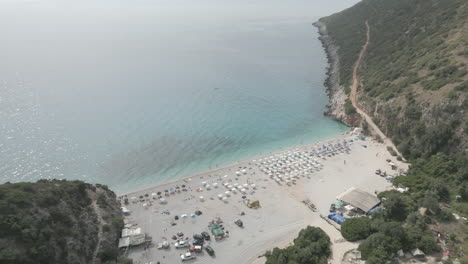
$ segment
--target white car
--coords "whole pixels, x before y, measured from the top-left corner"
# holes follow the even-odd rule
[[[180,255],[182,261],[186,261],[189,260],[194,259],[197,257],[189,252],[187,252],[185,253]]]
[[[182,241],[175,243],[175,247],[178,248],[183,248],[191,246],[189,245],[190,244],[185,241]]]

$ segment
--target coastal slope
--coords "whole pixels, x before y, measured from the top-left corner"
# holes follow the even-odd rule
[[[468,125],[467,121],[468,61],[468,3],[462,0],[430,1],[418,0],[410,1],[364,0],[354,6],[339,13],[320,19],[322,37],[323,43],[327,48],[331,64],[330,77],[331,102],[338,100],[342,102],[342,106],[332,103],[329,113],[335,116],[335,112],[344,113],[338,107],[345,107],[345,115],[339,114],[334,117],[348,123],[357,117],[356,112],[342,97],[341,93],[350,94],[354,64],[366,39],[365,20],[369,22],[371,38],[366,55],[363,58],[358,73],[361,77],[357,94],[360,107],[366,112],[387,136],[391,137],[404,156],[416,158],[442,152],[465,150],[467,146]],[[342,91],[337,91],[336,87],[342,87]],[[333,69],[334,63],[339,65]]]
[[[370,232],[359,239],[363,241],[358,248],[362,254],[362,258],[370,263],[384,263],[392,258],[401,249],[405,251],[412,250],[416,247],[423,250],[431,261],[442,259],[448,262],[452,259],[464,263],[468,260],[468,245],[466,221],[468,214],[468,97],[468,2],[461,0],[411,0],[363,0],[354,6],[336,14],[320,19],[315,25],[319,27],[320,37],[329,57],[330,67],[326,84],[330,94],[329,115],[348,124],[361,126],[365,132],[383,132],[374,134],[379,142],[389,138],[397,146],[386,149],[399,160],[405,159],[411,164],[407,174],[397,176],[391,183],[402,191],[391,191],[378,193],[383,202],[383,212],[373,216],[369,228]],[[425,244],[408,243],[408,238],[416,238]],[[401,230],[401,236],[391,237],[395,230]],[[341,105],[334,103],[340,101]]]
[[[118,248],[117,243],[123,223],[119,204],[114,193],[105,186],[88,184],[80,181],[48,180],[41,180],[35,183],[8,183],[0,185],[0,263],[117,263]]]

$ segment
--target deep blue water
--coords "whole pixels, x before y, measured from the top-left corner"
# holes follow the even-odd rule
[[[0,0],[0,130],[0,181],[34,181],[41,178],[65,178],[104,183],[120,192],[184,176],[297,144],[313,142],[340,134],[346,127],[323,116],[327,99],[323,85],[327,63],[315,29],[311,24],[320,17],[345,8],[356,2],[351,0],[281,1],[254,0],[250,1],[179,1],[20,1]]]

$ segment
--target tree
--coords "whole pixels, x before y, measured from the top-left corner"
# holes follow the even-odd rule
[[[371,221],[369,218],[365,217],[361,217],[357,218],[351,218],[346,220],[341,226],[341,233],[346,240],[351,241],[355,241],[364,239],[368,237],[371,233],[371,227],[370,225]]]
[[[394,220],[401,221],[405,220],[407,216],[408,206],[403,199],[402,196],[396,193],[390,193],[386,198],[385,202],[384,200],[385,214],[386,218]]]
[[[331,253],[330,246],[331,243],[329,238],[324,231],[319,228],[307,226],[308,227],[300,231],[299,236],[294,240],[294,244],[284,249],[275,248],[271,251],[265,253],[267,259],[266,264],[326,264]]]
[[[422,202],[422,207],[426,208],[432,212],[432,213],[437,214],[440,210],[440,208],[438,202],[438,197],[436,193],[431,191],[426,191],[425,195]]]

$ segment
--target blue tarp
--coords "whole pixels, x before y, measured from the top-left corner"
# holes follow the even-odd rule
[[[346,219],[342,216],[336,213],[333,213],[328,215],[328,218],[336,222],[341,225]]]
[[[378,206],[377,206],[373,208],[367,212],[367,215],[371,215],[372,213],[380,211],[382,209]]]

